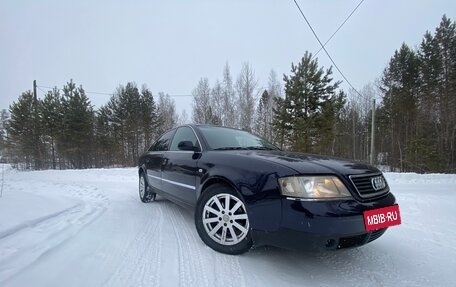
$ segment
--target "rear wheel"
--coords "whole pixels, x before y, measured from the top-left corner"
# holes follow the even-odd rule
[[[195,222],[197,230],[202,240],[211,248],[219,252],[229,254],[240,254],[248,251],[252,245],[249,222],[245,204],[233,189],[223,184],[216,184],[211,186],[203,192],[198,201],[195,213]]]
[[[144,172],[141,172],[139,176],[139,195],[142,202],[145,203],[155,200],[156,194],[150,191],[150,187],[148,185],[147,181],[145,177]]]

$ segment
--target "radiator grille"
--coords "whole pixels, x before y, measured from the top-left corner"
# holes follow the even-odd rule
[[[355,188],[358,194],[362,198],[372,198],[376,197],[381,196],[389,192],[389,188],[387,183],[385,179],[381,173],[375,173],[377,174],[359,175],[353,175],[349,176],[349,177]],[[380,184],[383,180],[384,186]]]

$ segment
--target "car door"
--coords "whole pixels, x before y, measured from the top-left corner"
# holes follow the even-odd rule
[[[162,177],[163,159],[165,152],[169,149],[170,142],[175,130],[171,130],[160,137],[154,144],[146,153],[144,161],[146,168],[147,178],[149,186],[156,192],[163,192],[162,183]]]
[[[187,126],[184,126],[177,129],[170,146],[169,151],[165,152],[163,160],[164,162],[162,173],[162,186],[165,191],[175,196],[178,200],[190,205],[196,204],[196,189],[197,163],[200,156],[201,148],[193,129]],[[183,142],[187,143],[187,147],[182,145]],[[178,146],[180,142],[182,146]],[[193,146],[193,150],[189,149]]]

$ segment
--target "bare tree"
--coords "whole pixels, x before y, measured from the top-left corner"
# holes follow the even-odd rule
[[[269,75],[268,86],[268,96],[265,108],[265,121],[266,123],[263,136],[270,141],[274,140],[273,139],[273,133],[272,124],[274,113],[273,111],[275,107],[276,103],[276,98],[282,98],[282,87],[275,71],[271,70]]]
[[[201,78],[198,83],[197,87],[192,91],[193,97],[193,109],[192,118],[194,123],[207,124],[212,123],[212,119],[211,96],[211,89],[207,78]]]
[[[254,131],[259,135],[271,142],[274,140],[272,123],[274,115],[274,108],[276,108],[276,98],[280,98],[282,91],[281,85],[274,70],[271,70],[268,83],[268,88],[264,90],[260,98],[256,111]]]
[[[239,119],[239,127],[248,131],[251,131],[253,127],[254,114],[255,110],[255,104],[254,91],[257,86],[257,81],[253,70],[249,63],[245,62],[242,66],[241,72],[237,79],[236,84],[236,90],[238,97]]]
[[[370,132],[371,120],[370,116],[372,111],[372,103],[373,99],[378,97],[379,90],[374,84],[370,83],[363,87],[360,93],[362,96],[352,89],[348,93],[348,99],[345,112],[348,118],[347,119],[350,123],[350,131],[346,131],[346,134],[350,136],[351,154],[352,158],[359,160],[367,160],[370,152]]]
[[[170,129],[176,126],[178,122],[178,116],[176,112],[175,102],[171,99],[169,95],[162,93],[164,92],[159,92],[158,97],[159,95],[157,106],[157,111],[159,123],[158,129],[160,134],[161,134]]]
[[[188,124],[189,120],[188,114],[186,110],[184,109],[178,117],[178,125],[181,125]]]
[[[223,102],[224,98],[223,97],[223,89],[221,84],[218,79],[216,81],[213,88],[212,89],[212,93],[210,101],[212,109],[213,115],[212,115],[214,124],[223,124],[222,119],[224,115]]]
[[[237,111],[236,106],[235,92],[233,87],[233,83],[228,62],[227,62],[223,70],[222,93],[222,110],[224,111],[223,115],[221,119],[223,126],[233,127],[237,127],[237,119],[236,115]]]

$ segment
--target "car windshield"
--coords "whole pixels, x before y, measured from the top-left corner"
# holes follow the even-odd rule
[[[276,146],[257,136],[245,131],[228,128],[209,126],[202,126],[198,128],[202,133],[210,149],[215,150],[279,150]]]

